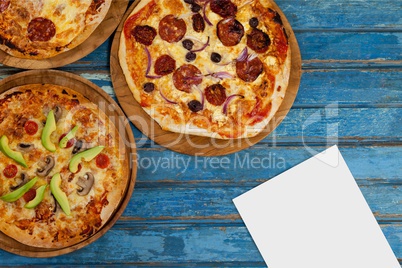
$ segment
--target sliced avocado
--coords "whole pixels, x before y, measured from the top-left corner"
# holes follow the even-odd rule
[[[39,205],[42,200],[43,200],[45,193],[45,191],[48,185],[46,185],[48,184],[40,186],[37,190],[36,188],[36,195],[34,199],[33,199],[27,203],[26,203],[24,207],[30,209],[32,209]]]
[[[68,199],[66,194],[60,189],[61,179],[61,175],[58,173],[57,173],[53,175],[50,184],[50,189],[52,193],[55,198],[66,215],[70,215],[71,211],[70,212],[70,207]]]
[[[19,164],[26,168],[28,167],[25,161],[21,152],[14,151],[10,149],[9,145],[9,141],[7,137],[8,136],[3,135],[0,139],[0,150],[3,154],[17,162]]]
[[[98,146],[79,153],[72,157],[71,161],[70,159],[69,168],[70,172],[75,173],[78,171],[78,166],[79,164],[82,160],[83,159],[86,161],[90,161],[96,157],[104,148],[104,146]]]
[[[31,180],[16,190],[9,193],[5,195],[0,197],[0,199],[6,202],[14,202],[20,198],[34,186],[38,179],[37,177],[36,177]]]
[[[76,133],[78,129],[78,126],[75,126],[71,131],[66,134],[66,136],[65,136],[60,140],[59,145],[60,148],[64,148],[66,147],[69,140],[74,138]]]
[[[47,116],[47,118],[45,126],[43,129],[41,137],[42,145],[49,151],[54,152],[56,151],[56,147],[52,142],[50,139],[51,134],[56,130],[56,123],[54,114],[53,110],[50,110]]]

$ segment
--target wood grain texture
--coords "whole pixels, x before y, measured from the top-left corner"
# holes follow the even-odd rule
[[[123,72],[119,64],[118,53],[120,37],[125,19],[133,10],[138,2],[134,2],[127,12],[127,14],[118,28],[112,44],[110,61],[113,86],[120,104],[132,123],[144,134],[152,140],[161,145],[177,152],[191,155],[214,156],[231,154],[249,147],[259,142],[271,133],[281,122],[289,111],[296,97],[300,82],[301,76],[301,58],[298,44],[292,29],[285,16],[275,4],[273,5],[281,15],[285,29],[288,35],[291,49],[291,70],[288,87],[286,93],[285,98],[275,115],[263,130],[259,134],[254,137],[234,140],[224,140],[172,132],[163,130],[142,108],[135,100],[125,80]]]
[[[22,72],[6,78],[0,81],[0,94],[8,90],[22,85],[35,84],[52,84],[66,87],[80,93],[98,106],[110,119],[120,133],[119,142],[121,157],[126,160],[125,163],[128,173],[122,176],[128,176],[126,188],[118,206],[109,219],[97,233],[85,240],[75,245],[69,247],[57,249],[52,248],[50,249],[28,246],[16,241],[0,232],[0,248],[7,251],[24,256],[37,257],[47,257],[56,256],[72,252],[85,246],[95,241],[109,230],[122,214],[130,198],[134,188],[137,170],[136,165],[131,165],[136,162],[136,150],[133,136],[128,123],[125,118],[123,113],[115,102],[101,89],[89,81],[79,76],[64,72],[52,70],[39,70],[33,71]]]
[[[99,239],[99,243],[95,243],[81,250],[68,255],[45,260],[48,265],[75,265],[98,266],[107,263],[118,266],[130,265],[153,266],[159,267],[164,266],[176,267],[181,266],[187,267],[191,266],[210,267],[243,267],[250,263],[264,268],[264,262],[246,228],[242,224],[234,223],[228,223],[224,227],[213,223],[195,224],[165,223],[159,224],[153,223],[148,226],[139,226],[120,222],[115,228]],[[381,226],[384,233],[398,255],[402,250],[400,240],[391,233],[401,232],[401,226],[385,224]],[[23,265],[39,265],[44,262],[36,259],[17,258],[11,254],[0,253],[0,257],[5,258],[4,263],[10,265],[18,264]],[[113,251],[105,251],[103,245],[114,244]]]
[[[126,9],[128,4],[128,0],[113,0],[106,16],[99,26],[95,30],[83,43],[70,50],[47,59],[39,60],[22,59],[17,57],[12,56],[3,51],[0,51],[0,63],[8,66],[25,69],[46,69],[60,67],[76,61],[89,54],[93,51],[109,38],[119,24],[120,20]]]
[[[299,44],[302,57],[302,77],[297,97],[292,108],[280,125],[269,135],[258,143],[244,150],[226,156],[198,157],[173,152],[157,144],[131,125],[138,148],[138,174],[135,190],[122,216],[108,232],[94,243],[70,254],[48,259],[25,258],[0,250],[0,266],[25,266],[29,265],[63,267],[74,265],[92,267],[106,266],[197,267],[266,267],[264,262],[231,201],[235,197],[311,157],[308,147],[318,152],[333,144],[338,144],[342,154],[400,263],[402,263],[402,173],[400,161],[402,157],[402,109],[401,104],[402,80],[402,26],[400,1],[388,0],[342,0],[338,1],[320,0],[276,0],[291,24]],[[113,40],[111,38],[91,54],[62,68],[91,80],[115,98],[109,70],[109,51]],[[278,162],[269,168],[246,161],[242,167],[233,168],[234,162],[245,158],[262,160],[270,157]],[[171,167],[161,165],[163,159],[190,162],[186,170],[183,165]],[[3,66],[0,70],[0,77],[5,77],[19,71]],[[226,162],[229,157],[229,167],[209,168]],[[285,165],[279,165],[280,159],[284,159]],[[337,103],[338,109],[332,106]]]

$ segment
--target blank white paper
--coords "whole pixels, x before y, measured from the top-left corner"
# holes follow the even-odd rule
[[[379,268],[401,268],[393,252],[337,147],[334,146],[232,200],[269,268]]]

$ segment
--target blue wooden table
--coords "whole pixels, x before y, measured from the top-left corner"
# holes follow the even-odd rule
[[[269,136],[257,144],[243,151],[226,156],[205,158],[178,154],[156,145],[133,127],[137,145],[138,161],[138,174],[134,193],[123,215],[111,229],[97,241],[75,252],[52,258],[26,258],[0,250],[0,266],[35,265],[61,266],[72,265],[99,266],[210,266],[265,267],[264,262],[232,202],[233,198],[311,157],[311,150],[319,152],[334,144],[338,145],[361,190],[398,259],[402,263],[402,2],[398,0],[276,0],[279,6],[288,18],[298,40],[302,56],[302,80],[294,106],[280,126]],[[109,63],[111,38],[94,52],[77,62],[59,69],[78,74],[94,82],[115,98],[110,76]],[[0,76],[5,77],[21,70],[0,66]]]

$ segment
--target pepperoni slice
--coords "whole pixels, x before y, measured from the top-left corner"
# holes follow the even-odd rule
[[[251,48],[253,50],[258,53],[263,53],[267,51],[271,42],[269,35],[258,29],[253,28],[250,34],[247,35],[247,46]]]
[[[0,11],[1,13],[5,11],[8,7],[10,5],[10,1],[8,0],[0,0]]]
[[[172,43],[180,41],[184,36],[186,33],[187,29],[185,21],[174,16],[174,15],[171,14],[166,16],[159,22],[159,34],[163,40],[168,41],[166,42]]]
[[[208,102],[212,104],[213,105],[218,106],[222,105],[225,101],[226,100],[226,96],[225,87],[220,84],[214,84],[210,86],[208,86],[205,90],[205,96]]]
[[[35,135],[37,133],[38,129],[38,124],[34,121],[29,120],[25,122],[24,127],[25,132],[29,135]]]
[[[153,41],[157,34],[156,30],[153,27],[146,25],[142,26],[136,26],[131,32],[131,33],[134,37],[136,41],[147,46],[151,45]]]
[[[7,178],[14,178],[17,174],[18,170],[17,166],[13,164],[9,164],[3,171],[4,176]]]
[[[163,75],[167,75],[173,72],[176,68],[176,63],[174,59],[168,55],[167,56],[166,54],[161,56],[156,60],[154,68],[155,68],[155,74],[165,76]]]
[[[196,85],[201,84],[202,80],[202,74],[200,70],[195,66],[191,64],[187,64],[183,65],[179,68],[173,73],[173,82],[175,86],[178,90],[183,91],[189,93],[191,90],[192,85]]]
[[[56,29],[55,24],[50,20],[42,17],[39,17],[32,19],[28,25],[27,31],[28,37],[31,41],[44,41],[42,42],[48,41],[53,37],[54,37],[56,33]]]
[[[97,155],[96,160],[96,164],[98,168],[104,169],[108,167],[110,163],[110,159],[109,159],[108,155],[107,155],[103,153],[99,153],[101,154]]]
[[[23,195],[23,200],[24,198],[25,202],[28,202],[32,200],[36,197],[36,191],[35,189],[31,189]]]
[[[205,22],[201,14],[197,13],[192,16],[192,25],[195,32],[203,32],[205,29]]]
[[[229,0],[212,0],[210,4],[210,7],[213,12],[219,15],[224,18],[229,17],[233,17],[236,15],[237,11],[237,6]]]
[[[217,25],[217,35],[223,45],[228,46],[234,46],[240,43],[241,40],[244,35],[244,28],[242,24],[234,18],[228,18],[220,21]]]
[[[248,58],[242,61],[237,61],[236,64],[236,72],[240,79],[241,78],[243,81],[248,82],[254,82],[263,71],[263,64],[261,60],[257,57],[254,58],[250,60],[249,58]]]

